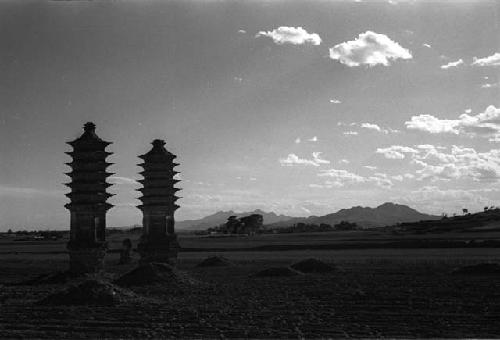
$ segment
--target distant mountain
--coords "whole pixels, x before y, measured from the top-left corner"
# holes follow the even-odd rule
[[[217,226],[223,223],[225,223],[230,216],[235,216],[239,217],[246,216],[253,214],[259,214],[263,216],[264,224],[272,224],[280,222],[284,222],[292,219],[292,217],[283,215],[278,215],[273,212],[265,212],[259,209],[249,212],[237,213],[231,210],[229,211],[220,211],[208,216],[202,218],[197,220],[176,221],[175,226],[180,230],[204,230],[211,227]]]
[[[323,216],[313,216],[305,218],[294,218],[290,220],[282,222],[277,222],[267,227],[286,227],[298,223],[320,224],[323,223],[333,225],[343,221],[353,222],[364,228],[375,227],[381,227],[404,222],[413,222],[423,220],[434,220],[441,217],[421,213],[405,205],[396,204],[388,202],[374,208],[357,206],[349,209],[342,209],[335,213],[328,214]]]

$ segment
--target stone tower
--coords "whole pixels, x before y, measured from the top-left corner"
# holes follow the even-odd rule
[[[104,141],[95,134],[95,124],[90,122],[84,125],[84,133],[77,139],[67,143],[74,148],[72,152],[65,152],[73,158],[71,162],[66,164],[71,167],[72,171],[66,174],[71,178],[71,182],[66,184],[72,191],[65,195],[72,201],[64,206],[70,211],[70,240],[67,245],[70,258],[70,271],[77,274],[92,273],[102,269],[106,247],[105,237],[106,219],[106,212],[113,206],[105,201],[113,194],[106,193],[106,189],[112,185],[105,181],[112,173],[106,172],[106,168],[113,163],[106,162],[106,158],[113,153],[105,151],[105,148],[112,143]]]
[[[174,225],[174,213],[179,207],[176,203],[178,197],[175,195],[180,189],[173,186],[180,181],[174,178],[177,173],[174,169],[178,164],[173,161],[177,157],[164,148],[165,142],[157,139],[152,142],[153,147],[150,151],[143,155],[139,156],[144,162],[138,165],[145,169],[140,174],[145,178],[138,181],[143,184],[143,188],[137,189],[143,194],[139,199],[143,203],[137,207],[143,212],[143,233],[138,248],[141,258],[141,263],[157,262],[172,263],[176,262],[179,246],[175,232]]]

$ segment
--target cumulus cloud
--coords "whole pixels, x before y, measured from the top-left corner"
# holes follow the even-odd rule
[[[326,170],[323,170],[318,173],[318,177],[326,177],[327,179],[321,187],[323,188],[342,187],[348,185],[364,183],[371,183],[383,188],[389,188],[393,186],[393,183],[387,174],[381,173],[376,173],[371,176],[365,177],[359,175],[349,171],[342,169],[330,169]]]
[[[413,163],[421,168],[415,172],[418,180],[429,179],[432,181],[457,179],[461,178],[470,179],[474,181],[498,181],[500,178],[500,150],[495,149],[485,152],[477,152],[475,149],[453,145],[449,152],[439,150],[428,145],[424,151],[413,156]]]
[[[482,112],[475,115],[470,115],[467,113],[462,114],[456,119],[440,119],[431,115],[425,114],[412,117],[410,121],[405,122],[406,127],[410,129],[423,131],[435,134],[441,133],[462,134],[472,137],[478,136],[495,138],[500,135],[500,108],[490,105]]]
[[[500,66],[500,53],[498,52],[488,57],[480,58],[475,57],[474,56],[472,65],[475,66]]]
[[[327,170],[323,170],[317,175],[320,177],[327,177],[330,179],[324,183],[331,187],[341,187],[346,184],[359,183],[365,182],[365,178],[356,174],[343,169],[331,169]]]
[[[362,123],[361,126],[361,128],[363,128],[377,131],[378,132],[386,134],[389,134],[389,132],[396,132],[399,130],[385,129],[381,128],[379,125],[371,123]]]
[[[452,62],[450,62],[444,65],[440,66],[441,69],[448,69],[454,67],[459,67],[457,66],[464,64],[463,59],[459,59],[459,60]]]
[[[108,178],[109,183],[120,185],[134,185],[139,184],[136,180],[131,178],[118,176],[112,176]]]
[[[364,167],[370,170],[372,170],[372,171],[377,169],[377,166],[365,165]]]
[[[360,34],[356,39],[338,44],[330,49],[330,58],[350,67],[355,67],[363,65],[374,66],[379,65],[389,66],[391,61],[399,59],[411,59],[412,56],[409,50],[404,48],[384,34],[379,34],[371,31],[367,31]]]
[[[423,46],[428,48],[432,48],[432,46],[430,44],[426,43],[424,43]]]
[[[416,169],[414,174],[406,173],[401,177],[411,179],[437,181],[448,181],[462,179],[485,182],[500,181],[500,149],[494,149],[483,152],[479,152],[472,148],[454,145],[450,147],[436,146],[428,144],[422,144],[414,147],[402,146],[392,146],[388,148],[379,149],[375,152],[383,154],[386,158],[393,159],[399,159],[410,158],[410,163],[414,165]],[[397,178],[393,176],[392,179],[399,181],[399,177]]]
[[[500,85],[500,83],[496,82],[498,83],[485,83],[481,85],[481,88],[498,88]]]
[[[285,44],[300,45],[307,44],[316,45],[320,45],[321,41],[322,41],[319,35],[315,33],[309,33],[301,27],[290,27],[282,26],[278,28],[271,31],[261,31],[255,36],[258,37],[263,36],[271,38],[275,43],[280,45]]]
[[[341,102],[340,100],[336,99],[330,99],[329,102],[333,104],[340,104]]]
[[[313,137],[307,140],[310,142],[317,142],[318,141],[318,137],[317,136],[313,136]]]
[[[247,33],[246,30],[242,29],[241,29],[237,31],[239,32],[237,33],[243,34]]]
[[[301,142],[301,140],[299,137],[295,139],[295,143],[298,144],[302,143]]]
[[[358,123],[352,122],[354,123],[347,123],[339,122],[338,121],[337,126],[345,126],[358,127],[375,131],[386,134],[393,133],[399,133],[400,131],[396,129],[388,128],[384,128],[374,123],[364,122],[366,123]],[[357,132],[349,131],[346,133],[344,131],[344,134],[359,134]]]
[[[345,135],[358,135],[358,132],[354,131],[346,131],[342,133]]]
[[[297,165],[312,166],[318,167],[322,164],[330,164],[330,161],[321,158],[321,152],[313,152],[312,155],[313,159],[303,159],[292,153],[287,156],[287,158],[281,159],[279,161],[282,166],[293,166]]]
[[[377,148],[376,153],[378,153],[383,154],[385,158],[390,159],[404,159],[406,154],[419,153],[416,149],[404,146],[394,145],[391,146],[386,148]]]

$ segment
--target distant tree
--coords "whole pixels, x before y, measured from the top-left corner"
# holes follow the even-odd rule
[[[467,214],[468,214],[468,209],[464,208],[463,210],[462,208],[462,211],[464,215]]]
[[[484,212],[487,212],[489,209],[489,207],[487,206],[484,207]]]
[[[339,223],[334,225],[334,228],[337,230],[353,230],[357,229],[357,224],[355,223],[351,223],[347,221],[342,221]]]
[[[12,229],[8,229],[7,234],[9,234],[9,235],[13,233]]]

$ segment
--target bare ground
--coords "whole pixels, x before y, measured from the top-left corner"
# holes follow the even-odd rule
[[[361,252],[322,252],[314,255],[310,252],[279,253],[225,254],[236,266],[196,268],[206,254],[190,254],[181,259],[179,269],[203,283],[180,291],[161,284],[127,288],[143,299],[112,306],[40,306],[36,302],[53,292],[63,289],[64,285],[11,286],[7,284],[28,279],[40,273],[64,269],[67,262],[66,256],[54,256],[50,258],[4,258],[0,264],[2,288],[0,295],[0,335],[7,338],[142,338],[146,337],[167,338],[233,338],[237,337],[262,338],[389,337],[420,338],[424,337],[477,338],[500,338],[500,275],[452,275],[452,270],[458,266],[490,260],[500,259],[500,252],[494,248],[486,253],[451,253],[428,250],[430,256],[425,257],[425,250],[419,251],[417,256],[378,252],[378,257]],[[265,268],[288,265],[296,260],[310,257],[316,255],[328,263],[335,263],[341,270],[330,273],[300,275],[289,277],[259,278],[250,275]],[[131,269],[135,265],[117,266],[117,258],[108,257],[107,269],[114,277]]]

